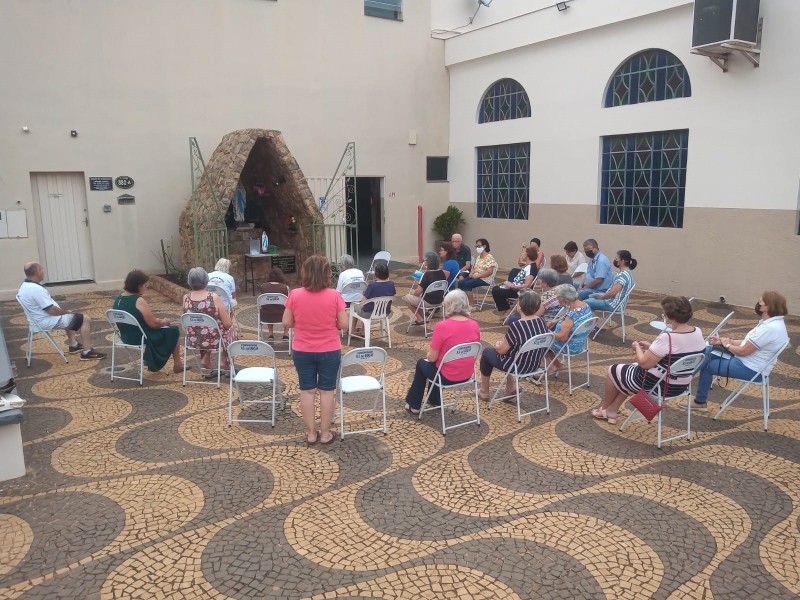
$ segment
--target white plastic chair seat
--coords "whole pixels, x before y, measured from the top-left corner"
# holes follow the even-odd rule
[[[365,375],[355,375],[341,378],[340,385],[342,392],[346,393],[350,393],[381,390],[382,386],[381,384],[376,378]]]
[[[237,371],[233,381],[236,383],[272,383],[275,376],[275,372],[273,368],[267,367],[248,367]]]

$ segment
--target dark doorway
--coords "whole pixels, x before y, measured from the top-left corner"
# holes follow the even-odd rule
[[[348,203],[351,207],[355,204],[354,211],[357,216],[357,257],[355,248],[350,244],[349,251],[359,263],[364,262],[370,263],[375,253],[383,249],[384,232],[383,187],[383,177],[355,177],[355,186],[352,185],[352,178],[348,178],[347,186],[348,192]],[[351,197],[355,191],[355,199]]]

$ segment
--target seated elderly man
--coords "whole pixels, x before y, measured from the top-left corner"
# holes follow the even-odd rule
[[[45,270],[38,262],[29,262],[24,265],[25,279],[18,291],[19,300],[34,320],[34,324],[44,330],[64,329],[68,340],[68,351],[72,354],[80,352],[80,360],[93,360],[106,358],[106,354],[95,351],[91,346],[91,320],[89,316],[81,313],[75,313],[62,309],[52,298],[49,291],[41,284],[45,277]],[[83,343],[77,341],[76,335],[79,333]]]
[[[607,292],[613,283],[614,277],[611,267],[611,263],[607,256],[599,250],[598,242],[593,239],[587,239],[584,243],[584,252],[586,256],[590,261],[584,281],[579,291],[579,299],[584,300],[594,294]]]
[[[463,245],[463,238],[461,234],[455,233],[451,237],[451,241],[455,255],[455,260],[459,263],[459,272],[469,272],[472,267],[471,254],[470,247]]]
[[[227,297],[221,296],[229,312],[238,304],[236,297],[236,286],[234,278],[230,275],[231,261],[226,258],[220,258],[216,263],[214,271],[208,274],[209,280],[209,284],[214,285],[223,289],[227,292]]]

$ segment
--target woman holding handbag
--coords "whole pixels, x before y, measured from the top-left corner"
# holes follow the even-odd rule
[[[693,314],[692,308],[688,299],[684,297],[666,296],[661,302],[663,317],[668,329],[657,336],[653,342],[633,341],[632,346],[635,353],[636,361],[632,363],[611,365],[608,369],[605,380],[604,400],[600,407],[594,409],[590,412],[594,418],[608,421],[609,424],[616,424],[617,414],[620,406],[631,396],[642,390],[648,391],[655,385],[673,363],[688,355],[703,352],[705,347],[703,335],[700,329],[688,324]],[[674,377],[670,375],[666,384],[670,396],[678,395],[688,388],[691,377]]]

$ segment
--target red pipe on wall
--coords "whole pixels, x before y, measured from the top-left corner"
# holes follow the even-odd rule
[[[422,206],[418,204],[417,208],[418,226],[418,253],[420,263],[423,259],[423,240],[422,217]]]

